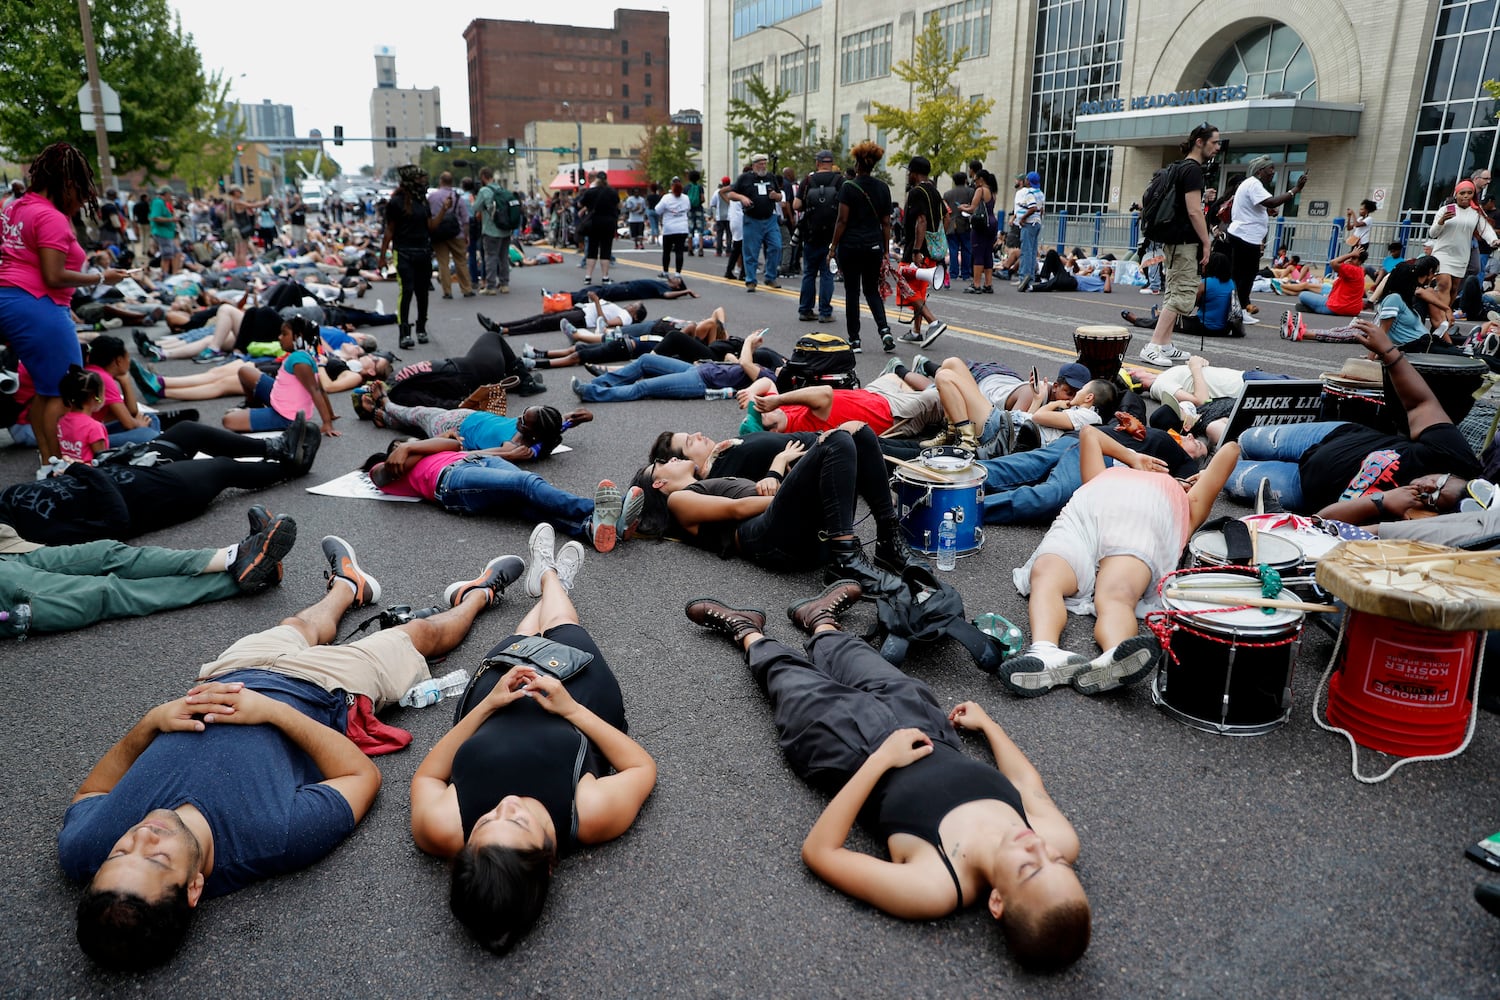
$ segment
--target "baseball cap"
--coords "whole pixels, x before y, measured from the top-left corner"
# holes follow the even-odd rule
[[[161,185],[157,190],[157,194],[172,194],[172,188],[167,185]]]
[[[18,554],[33,551],[42,547],[41,545],[24,540],[13,527],[7,524],[0,523],[0,554]]]
[[[1091,380],[1091,374],[1088,368],[1082,364],[1075,362],[1062,365],[1058,371],[1057,380],[1068,385],[1076,391],[1082,389],[1084,385]]]
[[[725,186],[731,184],[731,178],[727,176],[721,178],[720,186]]]
[[[1039,173],[1034,171],[1027,174],[1025,179],[1027,183],[1033,186],[1040,186],[1042,179]]]
[[[1024,173],[1017,173],[1014,177],[1014,181],[1026,181],[1028,175]]]
[[[835,157],[832,151],[824,149],[818,152],[815,158],[815,162],[833,162]]]

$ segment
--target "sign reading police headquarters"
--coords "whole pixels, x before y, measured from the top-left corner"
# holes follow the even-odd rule
[[[1184,107],[1247,100],[1248,88],[1245,84],[1237,86],[1204,88],[1151,95],[1134,96],[1129,98],[1129,111],[1138,111],[1171,107]],[[1076,112],[1081,115],[1118,113],[1126,111],[1126,98],[1111,98],[1097,101],[1080,101]]]
[[[1236,441],[1240,434],[1251,427],[1306,423],[1322,419],[1322,401],[1323,383],[1318,380],[1247,380],[1223,436],[1224,441]]]

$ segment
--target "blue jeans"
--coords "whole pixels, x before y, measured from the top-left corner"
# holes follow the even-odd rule
[[[1020,228],[1021,248],[1021,257],[1019,265],[1019,276],[1023,279],[1028,276],[1035,276],[1038,264],[1038,253],[1041,231],[1041,222],[1022,225]]]
[[[648,352],[614,372],[608,372],[578,387],[579,397],[586,402],[625,401],[643,399],[703,399],[706,385],[694,364]]]
[[[817,293],[817,306],[816,315],[820,318],[832,318],[832,300],[835,282],[828,263],[829,249],[827,242],[816,245],[809,241],[802,245],[803,263],[802,281],[799,302],[799,314],[814,314],[814,294]]]
[[[1270,493],[1288,510],[1297,511],[1303,506],[1299,462],[1304,453],[1345,424],[1342,420],[1285,425],[1253,427],[1240,434],[1241,456],[1226,485],[1226,490],[1231,497],[1247,502],[1253,500],[1261,477],[1270,479]]]
[[[947,234],[949,277],[953,279],[970,280],[972,276],[971,234],[967,232],[962,234]]]
[[[470,457],[449,467],[440,478],[435,498],[437,503],[450,512],[471,515],[497,513],[512,515],[528,523],[545,520],[575,537],[585,537],[585,523],[592,519],[594,501],[568,493],[553,486],[537,474],[524,471],[500,457]]]
[[[753,283],[757,281],[760,254],[764,245],[767,261],[772,263],[772,273],[767,276],[768,281],[775,280],[775,262],[779,262],[781,253],[781,239],[778,221],[774,215],[766,219],[753,219],[746,217],[743,223],[743,263],[746,283]]]
[[[1327,306],[1329,296],[1309,291],[1303,291],[1298,294],[1297,305],[1298,311],[1310,312],[1325,315],[1335,315]]]
[[[105,425],[108,433],[108,440],[111,448],[116,448],[128,443],[144,443],[156,439],[161,433],[159,416],[155,413],[145,414],[150,426],[124,430],[118,422],[110,421]]]
[[[1077,490],[1083,486],[1077,437],[1065,436],[1042,448],[980,461],[986,472],[986,495],[983,499],[982,521],[986,524],[1008,524],[1044,520],[1058,513]]]

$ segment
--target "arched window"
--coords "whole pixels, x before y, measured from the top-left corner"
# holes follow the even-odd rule
[[[1231,45],[1215,64],[1205,80],[1207,87],[1246,86],[1248,98],[1287,97],[1311,100],[1317,99],[1316,73],[1311,56],[1301,37],[1284,23],[1272,22],[1250,31]]]

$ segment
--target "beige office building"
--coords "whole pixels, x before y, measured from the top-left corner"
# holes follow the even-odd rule
[[[395,52],[390,46],[379,46],[375,53],[377,86],[371,91],[370,104],[371,136],[376,140],[372,144],[372,159],[375,177],[383,177],[388,170],[403,164],[417,162],[422,148],[433,143],[437,128],[442,124],[440,88],[421,89],[396,87]],[[392,137],[389,141],[382,140],[387,136]]]
[[[1039,171],[1051,206],[1074,213],[1121,212],[1138,200],[1154,170],[1177,157],[1176,145],[1197,123],[1212,122],[1229,142],[1212,178],[1222,187],[1244,173],[1243,164],[1260,153],[1273,157],[1280,189],[1307,171],[1308,185],[1289,215],[1333,218],[1366,197],[1380,202],[1379,221],[1428,217],[1459,179],[1497,160],[1497,103],[1482,89],[1482,80],[1500,78],[1500,45],[1495,0],[1254,0],[1214,4],[1171,0],[967,0],[941,5],[882,0],[709,0],[706,24],[705,166],[710,174],[736,173],[749,151],[735,148],[725,130],[728,103],[752,75],[774,81],[793,94],[787,105],[800,113],[805,85],[808,116],[820,128],[842,128],[851,139],[884,138],[863,121],[872,101],[905,105],[910,91],[890,68],[912,54],[915,35],[936,14],[950,47],[968,47],[956,82],[962,95],[997,101],[987,126],[1001,141],[986,163],[1008,188],[1008,177],[1023,170]]]
[[[582,139],[582,159],[586,165],[595,161],[610,161],[609,168],[597,167],[592,169],[618,169],[629,163],[632,170],[640,153],[646,126],[638,122],[581,122],[553,120],[528,122],[523,128],[522,146],[528,148],[516,160],[516,190],[547,195],[550,185],[562,170],[577,166],[579,159],[577,151],[580,132]]]

